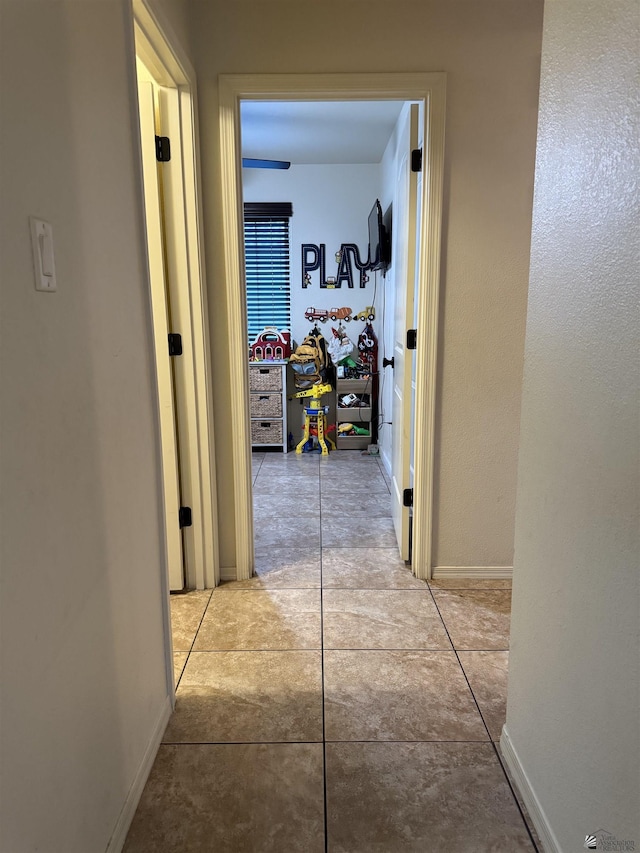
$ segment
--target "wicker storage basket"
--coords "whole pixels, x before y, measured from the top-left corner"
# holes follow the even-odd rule
[[[281,444],[283,440],[283,421],[271,421],[251,420],[251,435],[253,444]]]
[[[250,397],[250,411],[251,417],[268,418],[282,418],[282,394],[259,394],[253,393]]]
[[[264,367],[261,365],[251,365],[249,373],[249,386],[251,391],[278,391],[282,389],[282,369],[280,366]]]

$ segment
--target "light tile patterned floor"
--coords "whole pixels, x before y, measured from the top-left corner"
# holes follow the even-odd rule
[[[514,853],[537,850],[502,767],[497,744],[505,715],[510,601],[509,581],[417,581],[398,556],[391,522],[389,485],[378,459],[342,450],[322,459],[316,454],[253,454],[256,574],[251,580],[172,597],[177,703],[128,836],[124,853],[388,853],[443,851],[450,853]]]

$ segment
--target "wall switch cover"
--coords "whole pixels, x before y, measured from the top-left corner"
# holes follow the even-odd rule
[[[53,292],[57,291],[53,246],[53,235],[51,223],[30,216],[30,226],[36,290],[44,292]]]

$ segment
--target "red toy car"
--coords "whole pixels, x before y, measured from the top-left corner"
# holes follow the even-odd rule
[[[326,322],[330,313],[326,310],[322,309],[316,309],[310,306],[305,312],[305,317],[308,321],[315,320],[319,320],[322,322]]]

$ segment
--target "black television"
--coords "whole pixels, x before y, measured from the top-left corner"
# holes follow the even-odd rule
[[[390,263],[390,242],[388,230],[385,226],[380,202],[377,198],[368,218],[369,250],[369,269],[374,270],[386,270]]]

